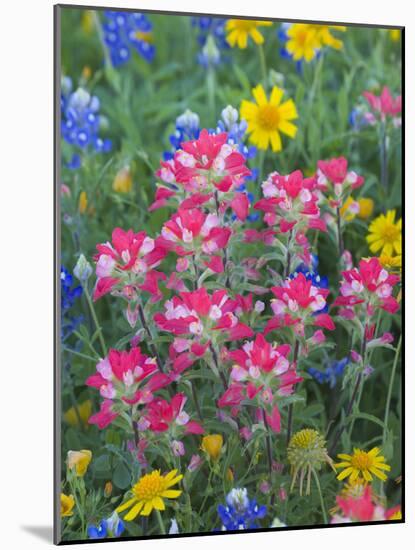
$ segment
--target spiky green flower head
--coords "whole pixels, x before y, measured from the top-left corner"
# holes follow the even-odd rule
[[[307,483],[306,494],[309,495],[311,488],[311,474],[320,470],[324,463],[328,464],[335,470],[332,461],[327,453],[325,438],[318,431],[311,429],[303,429],[292,436],[287,449],[288,460],[291,466],[292,482],[291,491],[295,485],[298,474],[300,481],[300,494],[302,496],[304,479],[307,474]]]

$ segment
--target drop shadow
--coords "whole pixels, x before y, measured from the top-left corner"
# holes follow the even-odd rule
[[[53,543],[53,526],[30,526],[24,525],[26,526],[21,526],[24,531],[34,536],[39,539],[49,543]]]

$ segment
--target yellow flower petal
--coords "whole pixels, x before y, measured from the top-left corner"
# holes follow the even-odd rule
[[[354,468],[350,467],[348,468],[347,468],[337,475],[337,479],[341,481],[342,480],[349,476],[349,475],[353,473],[353,469]]]
[[[153,505],[152,502],[146,502],[142,511],[141,510],[141,515],[144,516],[149,516],[153,509]]]
[[[282,89],[276,86],[273,86],[270,98],[270,102],[272,105],[279,106],[280,103],[284,93]]]
[[[250,35],[255,43],[255,44],[259,45],[265,42],[263,41],[265,40],[263,36],[257,29],[253,29],[250,33]]]
[[[279,132],[277,131],[275,132],[274,132],[269,136],[271,141],[272,149],[274,152],[278,152],[281,151],[282,147],[282,144]]]
[[[293,139],[296,135],[297,131],[297,127],[293,124],[287,121],[281,121],[279,125],[279,131],[287,135]]]
[[[165,506],[164,502],[159,496],[153,498],[152,504],[155,509],[161,511],[165,510]]]
[[[169,498],[173,499],[179,497],[182,493],[182,491],[181,490],[177,490],[167,489],[161,495],[161,497],[165,498]]]
[[[134,497],[130,499],[116,508],[117,513],[119,513],[131,507],[136,501],[138,500]]]
[[[143,507],[143,502],[139,502],[134,506],[133,506],[129,512],[124,516],[124,520],[129,521],[131,521],[135,519],[140,512]]]
[[[296,108],[296,107],[292,99],[290,99],[281,104],[279,108],[279,112],[281,117],[286,120],[290,120],[298,118],[298,114]]]
[[[254,89],[253,87],[252,93],[258,105],[261,106],[265,105],[268,103],[264,88],[263,88],[262,84],[258,84]]]

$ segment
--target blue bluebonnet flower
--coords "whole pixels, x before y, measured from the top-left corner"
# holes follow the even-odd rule
[[[91,539],[99,539],[118,537],[124,532],[125,528],[123,521],[118,516],[117,512],[114,512],[109,518],[102,520],[98,526],[90,525],[87,530],[88,536]]]
[[[99,153],[104,152],[108,152],[111,148],[111,141],[108,139],[104,139],[99,135],[102,119],[99,114],[100,104],[99,99],[95,96],[91,95],[87,90],[81,87],[74,91],[71,79],[67,77],[62,77],[61,112],[61,132],[62,136],[65,141],[81,151],[89,149]],[[71,169],[80,167],[80,157],[78,153],[74,153],[72,158],[68,165]]]
[[[221,111],[221,117],[218,122],[217,125],[216,133],[224,132],[228,132],[228,143],[232,145],[237,145],[239,152],[244,155],[247,160],[254,158],[257,151],[256,147],[252,146],[247,146],[245,143],[247,127],[247,122],[244,120],[239,120],[239,114],[237,109],[230,105],[229,105]]]
[[[329,285],[328,278],[319,274],[318,269],[319,260],[316,255],[312,254],[312,262],[310,267],[304,264],[300,264],[295,271],[295,273],[291,275],[291,278],[295,277],[297,273],[302,273],[306,278],[307,280],[311,280],[313,285],[319,288],[328,288]]]
[[[237,488],[231,490],[226,497],[226,505],[218,505],[218,514],[222,522],[224,530],[235,530],[254,529],[259,527],[257,520],[264,518],[267,512],[266,505],[259,506],[255,499],[249,500],[246,488]]]
[[[77,300],[82,294],[82,286],[73,286],[73,277],[67,269],[63,266],[61,266],[61,317],[62,315],[61,324],[61,337],[63,341],[73,332],[82,321],[83,317],[81,316],[73,316],[70,312]]]
[[[365,106],[361,105],[357,105],[349,114],[349,123],[353,130],[359,131],[368,126],[376,123],[376,120],[373,114],[369,112]]]
[[[225,31],[226,19],[221,18],[203,17],[192,17],[192,25],[198,30],[197,40],[201,47],[201,49],[197,56],[198,61],[202,66],[217,65],[222,61],[226,61],[227,57],[223,55],[230,47],[226,40],[226,33]]]
[[[176,118],[175,131],[169,136],[169,140],[172,146],[172,150],[164,153],[163,155],[165,160],[173,158],[174,153],[179,149],[183,141],[198,139],[200,132],[200,125],[199,116],[188,109],[185,112]]]
[[[131,56],[131,50],[133,49],[144,59],[149,63],[153,60],[155,53],[155,48],[152,42],[152,24],[144,14],[138,13],[133,13],[105,10],[104,15],[106,20],[103,25],[104,39],[109,51],[112,63],[115,67],[119,67],[128,61]]]
[[[337,382],[337,379],[342,377],[346,366],[350,361],[348,357],[343,358],[343,359],[327,363],[324,371],[320,371],[312,367],[308,368],[308,373],[320,384],[329,384],[330,388],[334,388]]]

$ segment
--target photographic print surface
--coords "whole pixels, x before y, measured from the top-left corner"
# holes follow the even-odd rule
[[[68,542],[286,529],[402,520],[403,495],[402,342],[402,29],[337,24],[98,9],[63,6],[55,8],[56,66],[56,299],[56,465],[55,542]]]

